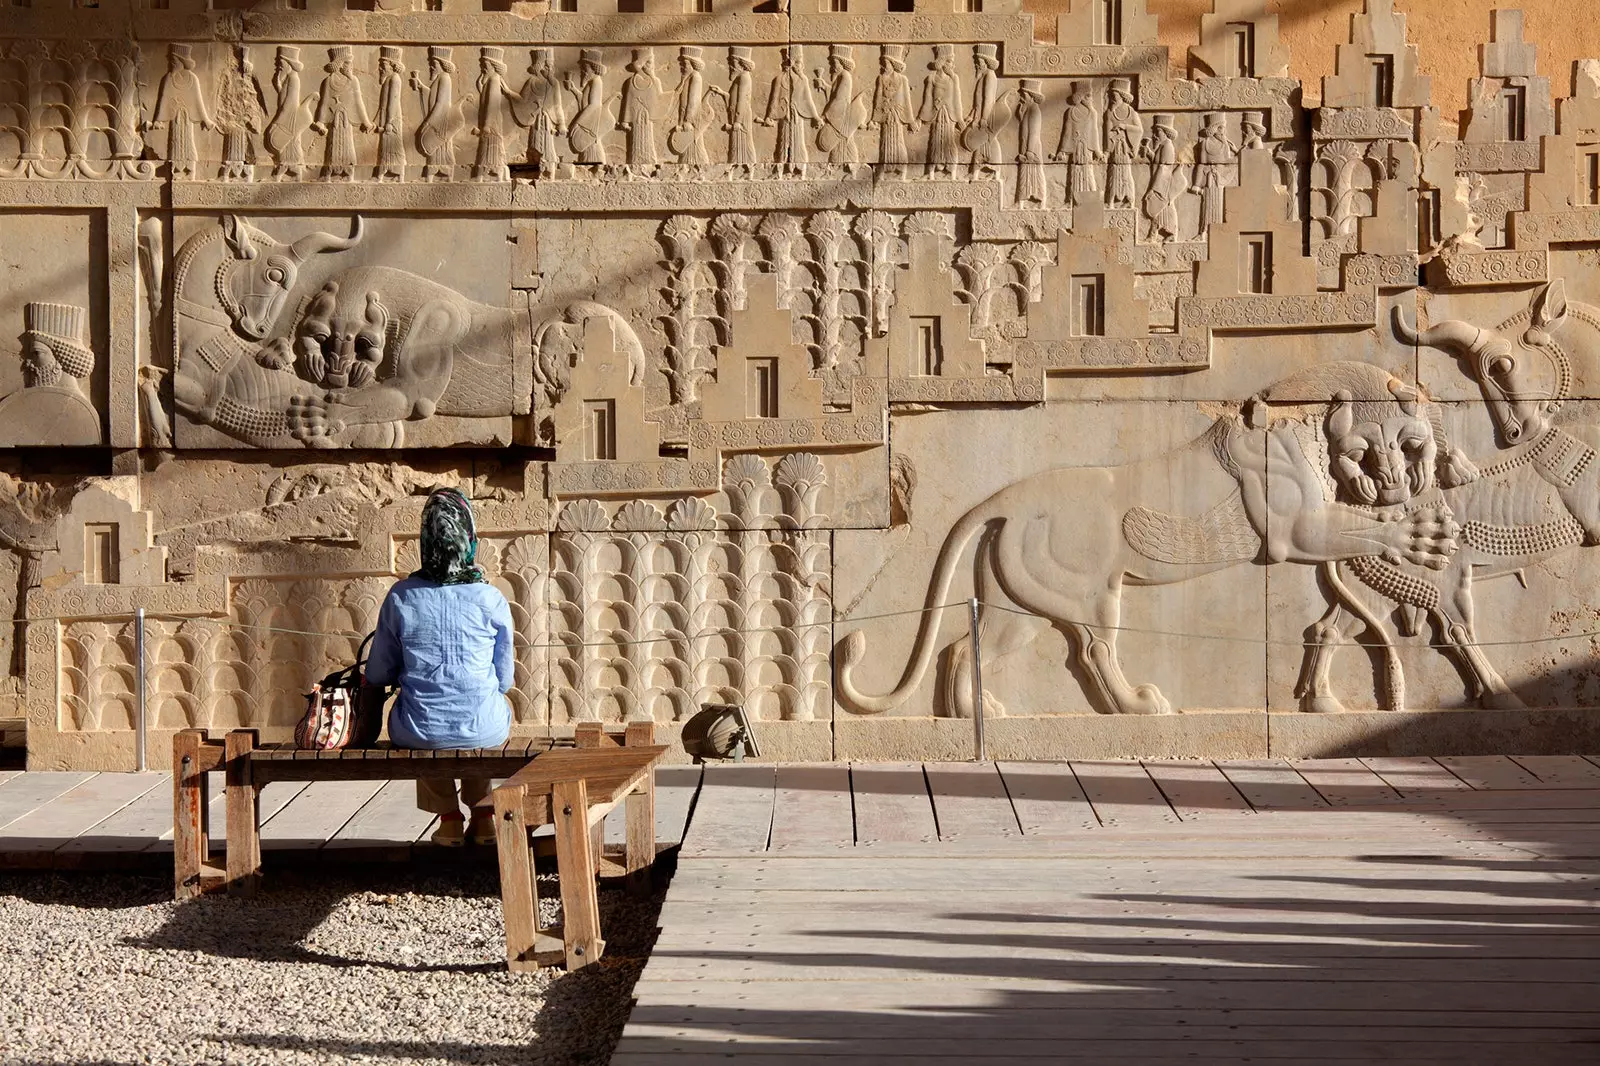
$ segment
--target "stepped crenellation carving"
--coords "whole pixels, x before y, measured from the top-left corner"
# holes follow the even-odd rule
[[[40,744],[84,765],[110,765],[130,729],[131,611],[149,612],[155,726],[283,726],[299,691],[369,625],[387,580],[410,567],[421,497],[436,484],[465,484],[479,511],[484,555],[518,622],[518,728],[689,714],[701,701],[746,703],[803,755],[899,706],[922,716],[972,713],[956,625],[859,638],[835,615],[916,609],[932,570],[1024,615],[985,614],[983,646],[999,660],[993,714],[1061,698],[1070,712],[1343,708],[1467,700],[1509,706],[1521,668],[1549,704],[1587,690],[1476,647],[1475,595],[1531,635],[1578,585],[1593,521],[1584,331],[1600,312],[1600,61],[1584,60],[1554,89],[1517,12],[1494,13],[1461,116],[1441,116],[1402,11],[1371,0],[1327,50],[1320,101],[1309,107],[1268,0],[1214,0],[1193,41],[1169,50],[1144,0],[1071,0],[1049,21],[1008,0],[510,0],[493,10],[455,0],[271,0],[224,12],[197,0],[81,6],[33,0],[0,25],[0,545],[0,613],[10,612],[0,699],[26,707]],[[1157,636],[1208,624],[1268,645],[1258,688],[1228,705],[1212,670]],[[1383,676],[1333,672],[1334,648],[1362,632]],[[1529,601],[1471,589],[1475,573],[1531,580]],[[1456,668],[1403,641],[1428,622]],[[1162,663],[1151,683],[1128,681],[1119,657]]]

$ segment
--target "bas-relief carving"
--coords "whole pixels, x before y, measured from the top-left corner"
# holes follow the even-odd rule
[[[127,507],[156,519],[136,564],[92,538],[122,524],[63,517],[65,542],[20,550],[18,611],[70,613],[72,630],[24,655],[37,715],[59,687],[68,725],[98,735],[126,730],[127,632],[113,615],[140,600],[170,610],[175,667],[163,674],[163,722],[276,722],[291,705],[247,713],[233,693],[297,678],[223,674],[237,663],[344,655],[343,643],[247,646],[221,626],[304,600],[305,627],[365,625],[371,592],[407,564],[417,494],[452,478],[470,482],[519,625],[518,722],[679,715],[702,699],[746,701],[770,721],[828,719],[830,636],[793,620],[830,607],[837,570],[851,575],[848,612],[909,608],[905,591],[960,547],[964,520],[929,502],[929,487],[994,520],[975,544],[981,581],[1028,617],[986,609],[983,653],[995,656],[992,713],[1035,714],[1068,657],[1089,709],[1127,712],[1227,706],[1179,641],[1151,671],[1152,636],[1107,630],[1106,618],[1159,604],[1160,628],[1183,632],[1227,602],[1245,619],[1271,600],[1257,563],[1300,561],[1269,613],[1309,641],[1293,706],[1317,712],[1364,706],[1444,701],[1450,684],[1406,643],[1430,621],[1472,700],[1509,705],[1530,662],[1476,647],[1472,579],[1531,567],[1536,594],[1570,615],[1539,567],[1582,567],[1584,531],[1582,389],[1542,445],[1487,439],[1495,395],[1462,399],[1450,389],[1490,373],[1467,356],[1447,381],[1359,366],[1364,336],[1412,336],[1383,313],[1424,267],[1463,323],[1505,322],[1504,293],[1559,277],[1567,243],[1600,240],[1587,169],[1600,129],[1600,79],[1579,77],[1557,109],[1517,17],[1496,14],[1459,142],[1442,129],[1400,14],[1370,0],[1308,117],[1264,1],[1218,0],[1189,56],[1190,79],[1173,77],[1142,1],[1107,8],[1074,0],[1046,46],[1013,14],[734,15],[701,25],[663,16],[540,15],[506,24],[436,12],[307,14],[296,28],[268,13],[208,37],[203,14],[175,38],[39,33],[0,43],[0,223],[24,219],[23,259],[49,264],[56,217],[82,218],[91,282],[71,292],[23,261],[0,324],[22,349],[0,380],[13,442],[144,447]],[[925,453],[965,416],[1000,419],[1120,395],[1211,425],[1198,441],[1145,461],[1133,407],[1085,420],[1109,445],[1062,433],[999,486]],[[914,655],[940,694],[841,658],[840,705],[851,711],[970,714],[961,635],[928,629]],[[923,573],[861,583],[829,539],[851,528],[887,528]],[[186,506],[183,472],[244,448],[274,464],[260,485]],[[1590,313],[1555,291],[1494,332],[1538,354]],[[510,464],[484,481],[473,458],[416,466],[385,453],[450,446]],[[1243,704],[1280,706],[1286,656],[1277,650]],[[1273,377],[1238,339],[1283,335],[1293,354]],[[102,580],[28,589],[39,574],[90,566],[99,544]],[[770,640],[737,633],[751,610],[797,627]],[[1381,668],[1369,691],[1363,664],[1335,649],[1370,637]],[[617,619],[672,648],[664,658],[618,637]],[[1540,502],[1512,515],[1481,502],[1507,491]],[[1061,567],[1031,537],[1077,537]],[[701,595],[704,624],[691,633],[674,605]]]

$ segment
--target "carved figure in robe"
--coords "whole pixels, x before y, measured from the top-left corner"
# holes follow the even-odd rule
[[[1085,81],[1075,81],[1072,85],[1069,101],[1064,113],[1061,133],[1054,159],[1069,163],[1068,196],[1073,204],[1083,203],[1099,192],[1098,169],[1104,157],[1101,148],[1101,118],[1096,107],[1091,84]]]
[[[1202,239],[1209,226],[1223,220],[1223,189],[1234,183],[1238,147],[1229,138],[1223,114],[1213,112],[1208,114],[1197,144],[1193,183],[1193,190],[1201,195],[1201,214],[1199,234]]]
[[[1042,85],[1039,79],[1025,78],[1020,81],[1016,106],[1019,148],[1016,159],[1018,166],[1015,202],[1020,207],[1044,208],[1047,204],[1047,183],[1042,145],[1043,117],[1042,103],[1043,99]]]
[[[854,137],[867,120],[866,103],[856,95],[854,88],[855,63],[852,48],[847,45],[831,45],[828,62],[830,80],[826,90],[826,99],[822,109],[817,139],[819,149],[827,154],[828,163],[853,167],[859,160]]]
[[[528,77],[513,104],[516,122],[528,128],[528,160],[538,165],[542,174],[552,174],[560,163],[560,139],[566,134],[566,109],[565,92],[555,78],[552,50],[546,48],[531,49]]]
[[[728,59],[730,80],[726,95],[726,121],[723,128],[728,135],[728,161],[735,174],[746,179],[753,177],[757,161],[757,151],[754,138],[754,97],[753,60],[748,46],[730,46]]]
[[[983,666],[1023,649],[1053,626],[1069,636],[1091,701],[1102,711],[1129,714],[1170,714],[1173,705],[1154,685],[1128,683],[1116,650],[1124,587],[1173,584],[1242,564],[1294,562],[1311,565],[1375,556],[1438,571],[1450,565],[1461,531],[1444,504],[1432,501],[1440,454],[1431,423],[1415,406],[1415,389],[1370,363],[1320,363],[1257,394],[1237,413],[1224,414],[1194,441],[1156,458],[1119,466],[1056,468],[1025,477],[977,504],[955,523],[937,557],[925,600],[930,605],[948,602],[956,575],[976,570],[976,593],[985,603],[976,622]],[[842,704],[856,713],[881,713],[904,703],[928,674],[939,647],[939,612],[925,614],[908,664],[894,690],[880,696],[863,693],[854,675],[866,652],[866,632],[854,631],[840,645],[835,690]],[[936,713],[961,717],[972,716],[973,641],[965,633],[947,646]],[[1384,442],[1356,471],[1335,464],[1325,443],[1348,422],[1372,423],[1366,438]],[[1324,410],[1308,416],[1273,406],[1277,399],[1323,397]],[[1367,475],[1383,486],[1369,506],[1350,496],[1350,486]],[[1003,714],[1003,707],[986,694],[984,714]]]
[[[273,178],[279,180],[297,180],[303,175],[304,153],[301,139],[306,126],[305,118],[302,114],[301,75],[303,66],[297,46],[282,45],[277,49],[273,81],[276,98],[276,107],[263,136],[263,142],[274,160]]]
[[[1150,166],[1150,183],[1142,202],[1144,213],[1151,223],[1151,238],[1166,243],[1175,239],[1179,222],[1178,198],[1186,189],[1178,157],[1173,115],[1156,115],[1149,139],[1141,145],[1141,153]]]
[[[0,445],[96,445],[102,443],[102,417],[88,398],[85,382],[93,371],[97,360],[88,342],[88,313],[86,308],[58,303],[32,302],[25,304],[21,360],[23,388],[0,399]]]
[[[571,89],[578,100],[578,108],[568,129],[569,145],[578,164],[604,166],[607,162],[606,136],[614,126],[608,111],[605,81],[606,68],[601,61],[598,49],[584,49],[580,52],[579,67],[579,81],[576,87]]]
[[[802,45],[792,44],[781,49],[781,71],[772,79],[762,125],[775,127],[777,132],[774,160],[780,173],[802,178],[809,160],[808,131],[820,121],[818,107],[805,71]]]
[[[422,115],[417,128],[417,143],[424,161],[420,176],[423,181],[452,180],[456,163],[455,142],[461,123],[453,95],[455,69],[450,46],[429,46],[427,75],[425,79],[417,72],[412,72],[410,84],[420,94]]]
[[[676,118],[668,137],[669,148],[677,157],[678,163],[697,168],[705,167],[710,161],[704,138],[713,116],[709,100],[714,95],[720,94],[720,90],[708,90],[704,84],[704,59],[700,46],[685,45],[681,47],[679,57],[680,80],[675,90]]]
[[[906,138],[907,131],[916,128],[917,120],[912,110],[910,84],[906,74],[905,45],[883,44],[880,53],[880,70],[874,86],[869,124],[878,130],[878,147],[879,161],[885,168],[885,172],[904,178],[910,159]]]
[[[376,181],[403,181],[407,161],[404,140],[404,106],[405,72],[400,49],[396,46],[385,45],[380,48],[379,65],[379,92],[373,126],[378,135],[378,154],[373,176]]]
[[[359,81],[351,69],[353,49],[349,46],[334,46],[329,49],[329,62],[325,64],[312,131],[325,136],[325,156],[321,174],[324,179],[354,181],[357,158],[354,137],[356,131],[370,132],[371,121],[364,102]]]
[[[1241,118],[1241,130],[1242,148],[1251,150],[1262,149],[1268,132],[1264,113],[1257,111],[1244,112]]]
[[[617,126],[625,135],[625,163],[631,175],[653,175],[659,162],[655,113],[664,90],[655,73],[653,48],[635,48],[626,68],[630,75],[624,82],[620,91],[620,107]]]
[[[1134,106],[1129,78],[1115,78],[1109,86],[1104,121],[1104,149],[1107,161],[1107,205],[1116,208],[1130,208],[1134,206],[1135,192],[1134,164],[1138,161],[1144,134],[1144,121]]]
[[[198,161],[196,129],[210,130],[213,124],[195,68],[190,45],[181,43],[169,44],[168,71],[160,81],[155,109],[147,126],[148,130],[169,129],[168,158],[173,178],[195,178]]]
[[[974,179],[996,177],[1001,160],[1000,133],[1009,117],[1008,108],[1003,105],[997,74],[998,61],[994,44],[976,44],[974,48],[975,81],[971,108],[965,118],[962,137],[963,145],[970,153],[970,177]]]
[[[223,181],[253,181],[255,157],[252,137],[261,131],[265,123],[265,100],[246,47],[238,44],[233,50],[232,61],[226,66],[220,79],[217,96],[217,124],[223,136],[223,157],[218,177]]]
[[[478,138],[478,147],[472,170],[473,179],[481,181],[508,181],[510,177],[506,148],[506,122],[515,120],[513,109],[520,100],[506,84],[504,78],[507,69],[502,48],[498,46],[483,46],[480,52],[480,72],[477,84],[478,111],[477,124],[472,131]]]
[[[958,124],[963,117],[962,88],[959,76],[954,67],[954,50],[951,44],[934,45],[934,56],[924,82],[922,96],[917,116],[918,122],[929,127],[925,172],[927,177],[953,177],[958,156]]]

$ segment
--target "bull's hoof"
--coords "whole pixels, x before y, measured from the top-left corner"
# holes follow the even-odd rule
[[[1163,715],[1173,713],[1173,708],[1167,699],[1154,684],[1142,684],[1135,687],[1131,697],[1121,709],[1122,714]]]
[[[1498,709],[1511,710],[1526,709],[1526,704],[1515,693],[1508,690],[1503,692],[1493,692],[1485,693],[1479,700],[1480,706],[1486,709]]]
[[[1331,695],[1308,695],[1301,698],[1301,710],[1305,713],[1341,713],[1346,709],[1338,697]]]

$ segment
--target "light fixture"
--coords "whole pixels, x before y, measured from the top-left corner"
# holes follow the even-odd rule
[[[742,761],[746,756],[759,757],[760,753],[749,719],[742,705],[706,704],[684,724],[681,736],[684,749],[698,764],[708,759]]]

